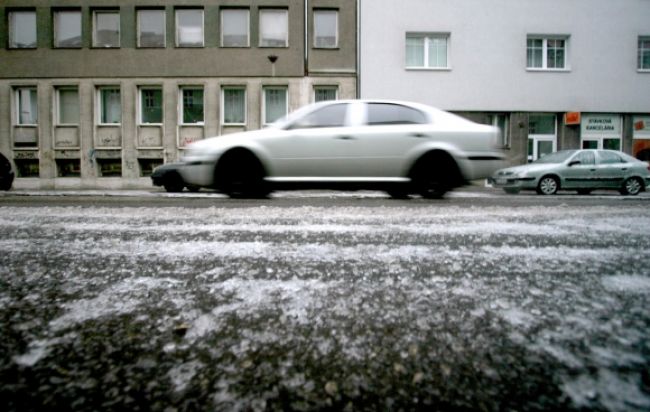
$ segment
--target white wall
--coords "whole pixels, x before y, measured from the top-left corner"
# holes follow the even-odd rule
[[[386,98],[418,101],[448,110],[519,111],[650,112],[650,73],[637,72],[637,43],[639,35],[650,35],[650,0],[361,0],[360,94],[364,98]],[[449,55],[451,71],[406,71],[405,66],[405,33],[418,32],[450,32]],[[556,34],[569,35],[569,72],[531,72],[526,70],[526,41],[529,34]]]

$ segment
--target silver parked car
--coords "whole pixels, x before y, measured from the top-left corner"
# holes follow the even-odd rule
[[[568,150],[551,153],[530,164],[502,169],[493,174],[488,180],[493,186],[501,188],[508,193],[517,193],[521,190],[536,190],[538,194],[549,195],[555,194],[559,190],[575,190],[581,194],[588,194],[595,189],[614,189],[625,195],[636,195],[645,189],[650,181],[650,167],[647,162],[640,161],[620,151],[606,150]]]
[[[502,152],[497,149],[498,129],[491,126],[476,124],[455,115],[420,104],[390,101],[348,100],[318,103],[304,107],[264,129],[210,138],[190,144],[183,158],[183,167],[179,169],[185,183],[200,187],[212,187],[233,197],[261,197],[276,189],[315,188],[357,189],[381,189],[396,197],[406,197],[413,193],[428,198],[436,198],[469,180],[485,178],[504,165]]]

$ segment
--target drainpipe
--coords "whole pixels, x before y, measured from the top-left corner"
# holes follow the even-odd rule
[[[308,66],[309,53],[308,38],[308,14],[309,0],[304,0],[304,73],[306,77],[309,73]]]
[[[361,0],[356,0],[356,19],[357,23],[356,32],[356,91],[356,97],[359,98],[361,97],[361,89],[360,91],[361,83],[361,26],[361,5],[360,7]]]

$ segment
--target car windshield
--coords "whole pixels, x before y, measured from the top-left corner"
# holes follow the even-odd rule
[[[540,158],[533,162],[537,164],[547,164],[562,163],[572,156],[577,151],[573,150],[569,150],[565,151],[561,151],[553,153],[548,154]]]

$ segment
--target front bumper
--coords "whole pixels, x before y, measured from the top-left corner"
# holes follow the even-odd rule
[[[487,179],[488,183],[494,187],[499,188],[506,188],[529,189],[535,189],[537,185],[536,178],[532,177],[501,176],[492,176]]]

